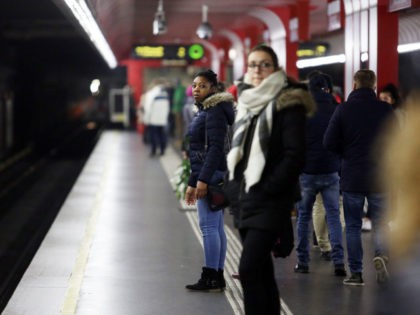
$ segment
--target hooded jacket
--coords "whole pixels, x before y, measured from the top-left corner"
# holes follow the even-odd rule
[[[189,140],[189,156],[191,167],[191,174],[189,180],[188,185],[195,188],[198,180],[208,184],[215,171],[226,171],[226,153],[224,152],[225,138],[227,133],[228,125],[233,125],[234,119],[233,96],[229,93],[223,92],[210,95],[201,103],[194,104],[198,107],[198,112],[193,119],[189,126],[188,134]],[[205,139],[207,135],[207,142]],[[207,150],[205,147],[207,143]]]
[[[311,174],[327,174],[337,172],[339,171],[339,160],[338,155],[326,149],[323,145],[323,137],[328,125],[330,119],[337,105],[334,101],[333,96],[329,93],[325,92],[320,89],[311,89],[311,93],[317,105],[317,110],[314,115],[307,120],[306,127],[306,142],[307,148],[305,166],[302,173]]]

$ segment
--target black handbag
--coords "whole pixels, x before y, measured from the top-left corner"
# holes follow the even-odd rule
[[[220,183],[212,185],[208,185],[207,192],[207,198],[209,206],[211,211],[218,211],[223,209],[229,206],[230,204],[228,197],[224,190],[224,184],[225,183],[221,182]]]

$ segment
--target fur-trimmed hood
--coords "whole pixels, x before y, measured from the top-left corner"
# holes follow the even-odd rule
[[[206,111],[219,105],[223,110],[227,119],[228,124],[231,125],[233,124],[235,117],[235,106],[234,97],[231,93],[227,92],[220,92],[209,96],[201,103],[195,103],[197,109],[200,108]]]
[[[207,109],[215,106],[222,102],[234,102],[234,98],[232,94],[227,92],[218,92],[220,93],[216,93],[206,98],[202,103],[203,109]]]
[[[276,109],[279,110],[291,106],[300,105],[304,105],[306,110],[307,116],[311,116],[315,113],[316,109],[316,104],[313,98],[309,92],[302,86],[298,85],[292,86],[294,85],[290,85],[283,89],[280,93],[277,99]]]

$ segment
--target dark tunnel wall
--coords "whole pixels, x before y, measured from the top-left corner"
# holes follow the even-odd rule
[[[20,41],[0,40],[0,96],[13,91],[13,109],[14,117],[13,122],[14,138],[12,151],[17,151],[47,135],[55,132],[64,126],[74,122],[74,118],[69,115],[70,106],[91,96],[89,86],[92,80],[97,78],[101,80],[105,86],[115,86],[121,88],[126,83],[125,72],[120,69],[110,70],[91,45],[83,39],[77,38],[62,40],[41,39]],[[106,100],[103,96],[107,91],[103,91],[101,100]]]

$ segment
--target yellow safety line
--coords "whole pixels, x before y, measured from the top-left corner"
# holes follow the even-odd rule
[[[88,260],[90,249],[94,239],[97,224],[102,207],[104,192],[104,185],[108,176],[110,167],[110,158],[113,154],[106,154],[107,158],[105,162],[104,170],[100,182],[100,184],[96,193],[94,203],[92,207],[92,212],[86,227],[85,233],[80,246],[73,270],[69,279],[67,290],[61,310],[60,314],[65,315],[75,315],[85,271]],[[113,147],[109,152],[115,152],[113,149],[117,144],[117,141],[110,141],[113,143]],[[112,133],[115,138],[116,133]]]

